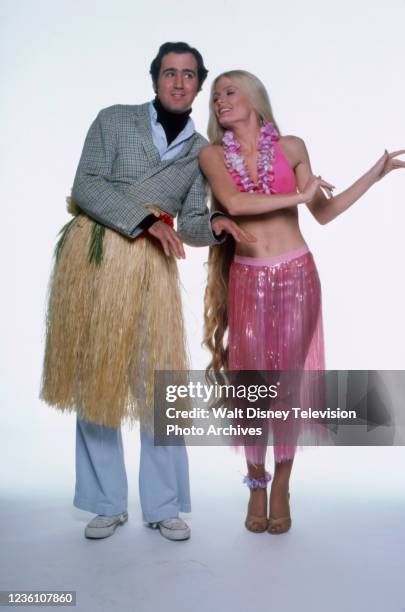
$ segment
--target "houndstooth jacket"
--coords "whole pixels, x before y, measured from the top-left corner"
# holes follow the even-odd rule
[[[177,218],[177,231],[184,242],[193,246],[205,246],[223,242],[216,238],[211,229],[211,216],[207,207],[207,186],[198,164],[198,152],[208,142],[198,132],[185,142],[180,152],[173,159],[162,162],[152,139],[149,110],[147,103],[139,105],[115,105],[101,110],[89,129],[72,188],[72,199],[88,216],[130,238],[136,238],[143,230],[137,226],[150,212],[142,204],[153,205]]]

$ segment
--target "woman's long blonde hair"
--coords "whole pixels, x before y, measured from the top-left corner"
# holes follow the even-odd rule
[[[204,334],[203,345],[207,347],[211,353],[212,357],[206,371],[228,369],[228,344],[227,340],[228,318],[227,298],[230,266],[234,257],[235,243],[233,237],[229,236],[223,244],[214,246],[209,248],[207,286],[205,291],[204,306]],[[280,132],[274,119],[268,94],[262,82],[255,76],[247,71],[239,70],[233,70],[222,73],[216,77],[211,87],[209,109],[208,136],[211,144],[220,144],[225,131],[218,122],[214,109],[213,97],[216,84],[223,76],[232,80],[249,96],[252,105],[257,114],[260,123],[272,122],[276,130]],[[211,200],[211,210],[224,210],[212,195]]]

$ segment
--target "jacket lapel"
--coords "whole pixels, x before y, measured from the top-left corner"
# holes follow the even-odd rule
[[[193,144],[195,136],[193,135],[184,143],[182,148],[180,152],[176,156],[171,159],[164,161],[159,160],[155,167],[151,168],[140,178],[139,183],[141,183],[149,179],[163,170],[172,164],[177,160],[187,157]]]
[[[159,153],[153,142],[150,116],[149,109],[149,103],[145,103],[137,107],[137,130],[141,137],[143,148],[148,159],[151,164],[151,168],[139,179],[139,183],[141,183],[155,175],[174,162],[179,159],[188,156],[195,139],[195,135],[191,136],[188,140],[184,142],[178,154],[171,159],[165,161],[161,161]]]
[[[149,103],[144,103],[146,104],[139,105],[137,109],[137,130],[141,138],[144,151],[150,163],[154,166],[161,163],[160,156],[158,151],[153,142],[149,109]]]

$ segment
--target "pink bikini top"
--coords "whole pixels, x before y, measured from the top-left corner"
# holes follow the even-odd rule
[[[283,152],[278,142],[277,141],[273,143],[275,155],[273,166],[274,175],[273,186],[275,193],[296,193],[297,189],[295,174],[292,168]]]
[[[282,150],[278,142],[273,142],[274,152],[273,170],[274,174],[274,179],[272,185],[275,193],[296,193],[297,189],[297,185],[294,172]],[[242,185],[237,182],[232,172],[230,172],[231,175],[236,184],[239,191],[245,191]]]

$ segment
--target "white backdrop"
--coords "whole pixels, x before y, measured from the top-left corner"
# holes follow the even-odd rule
[[[275,2],[256,0],[252,5],[240,0],[197,3],[178,1],[171,6],[166,2],[94,1],[83,2],[25,1],[2,1],[0,5],[1,31],[1,114],[2,258],[5,291],[2,300],[2,403],[8,416],[7,428],[39,421],[46,428],[54,413],[37,400],[42,361],[46,290],[57,231],[69,218],[65,208],[65,196],[69,194],[86,131],[100,108],[116,103],[140,103],[153,97],[148,69],[160,43],[167,40],[185,40],[201,50],[210,72],[203,91],[194,102],[193,116],[199,131],[206,133],[209,84],[214,76],[225,69],[242,68],[256,73],[267,86],[280,131],[301,136],[307,144],[314,172],[323,176],[342,190],[360,176],[384,151],[405,147],[403,66],[401,62],[405,3],[398,0],[325,3],[316,0]],[[318,225],[304,207],[300,207],[303,232],[315,256],[321,276],[328,368],[405,369],[403,263],[405,172],[396,171],[374,186],[354,207],[326,227]],[[187,249],[187,260],[180,264],[190,349],[194,367],[204,369],[208,355],[200,346],[202,334],[202,307],[207,249]]]
[[[148,67],[162,41],[184,40],[201,50],[210,72],[203,91],[194,102],[193,117],[200,132],[206,132],[209,85],[216,74],[227,69],[242,68],[253,72],[267,85],[275,116],[282,132],[298,135],[305,140],[314,171],[343,190],[366,171],[385,150],[405,149],[403,55],[404,0],[341,0],[337,2],[282,0],[217,0],[193,1],[69,0],[0,0],[0,24],[1,98],[0,102],[2,235],[0,242],[3,284],[2,301],[2,460],[15,467],[2,473],[3,492],[23,495],[52,487],[72,489],[74,474],[74,415],[61,415],[37,400],[42,364],[46,290],[57,231],[69,219],[65,207],[87,129],[99,110],[114,103],[141,103],[153,97]],[[321,226],[300,206],[302,230],[318,264],[322,284],[327,363],[329,369],[405,369],[403,268],[405,171],[396,171],[374,186],[353,208],[327,226]],[[180,264],[190,350],[195,368],[204,369],[209,355],[200,348],[207,249],[187,249],[187,260]],[[396,489],[404,457],[403,449],[355,449],[338,455],[344,477],[353,458],[383,473],[384,486]],[[226,449],[215,449],[209,457],[203,449],[191,449],[192,477],[209,473],[211,462],[242,471],[242,462]],[[332,449],[318,449],[313,465],[318,465],[320,482],[333,487],[326,473],[334,462]],[[364,473],[365,485],[376,486],[372,477]],[[131,450],[128,463],[137,461]],[[346,493],[357,487],[348,483]]]

